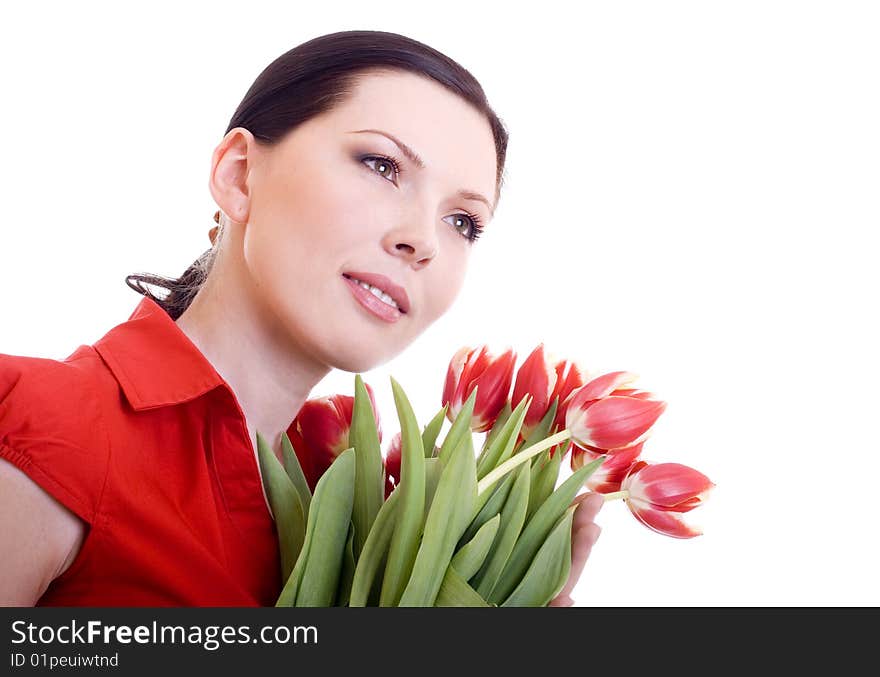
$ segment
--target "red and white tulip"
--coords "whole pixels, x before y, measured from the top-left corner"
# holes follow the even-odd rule
[[[580,448],[602,454],[614,449],[631,446],[645,439],[650,429],[666,408],[666,402],[652,398],[652,394],[634,389],[620,387],[631,383],[637,376],[628,372],[612,372],[595,378],[583,386],[572,391],[565,405],[565,426],[571,433],[572,442]]]
[[[645,442],[640,442],[632,446],[611,450],[604,455],[574,447],[571,456],[571,470],[575,471],[587,463],[604,456],[604,461],[589,477],[585,484],[590,490],[598,493],[607,494],[620,491],[622,482],[632,467],[638,460]]]
[[[472,432],[484,432],[491,429],[503,407],[508,401],[516,359],[515,351],[509,349],[497,357],[490,354],[485,345],[478,348],[463,347],[456,352],[449,364],[443,392],[442,404],[447,406],[447,417],[451,422],[455,419],[476,386],[477,394],[471,425]]]
[[[652,530],[665,535],[677,538],[691,538],[703,533],[698,527],[686,524],[682,515],[703,504],[714,485],[705,475],[694,469],[680,463],[665,463],[651,464],[644,461],[637,461],[621,484],[626,504],[637,519]]]
[[[546,413],[552,402],[552,398],[558,378],[556,370],[545,354],[543,344],[539,344],[522,363],[516,373],[511,402],[513,408],[519,405],[523,398],[529,394],[532,398],[519,434],[524,438],[534,429]]]

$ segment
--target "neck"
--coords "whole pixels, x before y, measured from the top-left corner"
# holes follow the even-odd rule
[[[210,276],[185,312],[176,320],[177,324],[230,386],[246,418],[250,440],[255,449],[257,431],[270,444],[276,455],[281,456],[281,436],[287,429],[315,386],[330,370],[329,366],[310,358],[279,329],[277,322],[254,301],[247,279],[232,279],[227,271],[236,270],[236,266],[230,266],[223,272]],[[223,278],[222,294],[213,280]]]

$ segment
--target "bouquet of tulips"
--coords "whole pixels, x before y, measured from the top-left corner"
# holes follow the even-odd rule
[[[683,514],[702,504],[713,485],[704,474],[678,463],[649,463],[640,459],[645,440],[667,403],[632,385],[637,377],[629,372],[611,372],[590,377],[572,360],[549,361],[540,344],[516,371],[514,350],[493,357],[486,348],[461,348],[449,363],[441,410],[422,428],[399,382],[390,379],[401,429],[384,455],[381,451],[382,428],[371,388],[356,374],[354,397],[337,395],[307,401],[282,439],[282,461],[257,433],[259,461],[278,534],[284,586],[275,606],[546,606],[562,590],[571,570],[573,500],[583,486],[610,499],[621,498],[639,521],[660,534],[686,539],[701,533],[683,521]],[[559,472],[565,457],[570,457],[571,474],[563,480]],[[484,434],[477,454],[474,442],[475,433]],[[452,425],[438,445],[445,421]]]

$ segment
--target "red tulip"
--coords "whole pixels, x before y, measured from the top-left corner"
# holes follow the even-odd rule
[[[703,533],[698,528],[685,524],[681,515],[701,505],[714,485],[706,476],[694,469],[678,463],[668,463],[650,464],[644,461],[637,461],[621,484],[621,490],[627,492],[626,503],[635,517],[641,522],[656,532],[677,538],[690,538]]]
[[[511,402],[512,407],[517,407],[526,395],[531,395],[532,399],[524,419],[520,434],[522,438],[527,437],[540,421],[550,407],[558,378],[555,367],[546,357],[543,344],[539,344],[524,361],[517,371],[513,391]]]
[[[389,448],[384,457],[385,477],[385,498],[387,499],[395,487],[399,484],[400,478],[401,454],[402,448],[401,433],[397,432],[393,437]]]
[[[302,407],[290,427],[299,438],[310,458],[313,478],[317,480],[341,452],[349,448],[349,434],[353,411],[354,397],[339,394],[307,400]],[[382,436],[381,423],[372,388],[365,384],[372,406],[379,439],[381,443]],[[296,444],[292,435],[291,442]]]
[[[666,402],[654,399],[652,394],[619,388],[638,377],[628,372],[612,372],[595,378],[585,385],[573,391],[565,404],[566,410],[565,422],[573,443],[579,447],[602,454],[614,449],[631,446],[645,439],[649,430],[666,408]]]
[[[571,458],[571,467],[572,471],[576,470],[592,460],[604,456],[605,461],[590,475],[585,484],[592,491],[603,494],[621,491],[621,483],[640,456],[644,442],[640,442],[632,446],[611,450],[605,455],[574,447]]]
[[[551,405],[554,399],[558,398],[557,412],[550,432],[553,433],[565,427],[565,414],[568,400],[572,392],[585,384],[585,372],[574,361],[560,360],[555,367],[557,377],[555,389],[550,399]],[[560,452],[564,458],[573,447],[572,441],[569,439],[564,442],[555,446],[550,449],[550,456]]]
[[[532,399],[520,432],[520,438],[525,440],[543,418],[551,406],[554,400],[558,398],[557,413],[551,428],[564,425],[564,403],[572,391],[584,384],[584,373],[575,362],[567,360],[554,361],[545,351],[543,344],[539,344],[526,359],[517,371],[511,401],[512,406],[516,407],[526,395],[530,395]],[[558,445],[553,451],[562,446]]]
[[[558,428],[563,428],[565,423],[565,416],[566,402],[573,391],[585,384],[586,372],[579,367],[574,361],[560,360],[555,367],[557,377],[555,389],[550,398],[550,403],[558,397],[558,406],[554,426]]]
[[[447,405],[447,418],[453,422],[476,385],[477,395],[471,425],[472,432],[484,432],[490,430],[494,424],[501,410],[508,400],[516,358],[514,351],[510,348],[498,357],[492,356],[485,345],[478,349],[465,347],[457,351],[450,362],[444,387],[442,404]]]

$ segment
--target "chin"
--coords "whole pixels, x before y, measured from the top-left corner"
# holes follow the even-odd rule
[[[329,357],[329,363],[333,368],[350,373],[365,373],[381,365],[386,361],[366,355],[346,355],[336,354]]]
[[[352,373],[364,373],[383,365],[401,353],[412,341],[412,337],[408,335],[404,336],[392,325],[373,322],[374,326],[359,326],[357,316],[352,320],[345,318],[327,317],[326,311],[315,315],[299,316],[290,324],[297,329],[291,334],[299,336],[301,344],[309,347],[309,352],[329,367]]]
[[[340,346],[328,356],[328,361],[334,368],[353,373],[364,373],[381,366],[393,359],[401,350],[389,352],[387,344],[379,350],[365,344],[353,345],[349,344]]]

